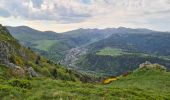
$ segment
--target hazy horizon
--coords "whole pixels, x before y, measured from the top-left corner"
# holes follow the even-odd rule
[[[87,29],[92,30],[94,29],[95,31],[95,29],[98,30],[113,29],[123,28],[132,29],[144,29],[153,31],[164,32],[170,32],[170,31],[164,31],[154,30],[146,28],[136,28],[122,27],[123,26],[118,27],[114,27],[102,28],[79,28],[65,31],[61,32],[57,32],[52,30],[41,30],[31,27],[24,25],[20,25],[22,26],[5,26],[8,27],[15,27],[13,28],[22,27],[27,27],[38,31],[45,32],[49,31],[59,33],[63,33],[77,30],[82,29],[87,30],[85,29],[89,30]]]

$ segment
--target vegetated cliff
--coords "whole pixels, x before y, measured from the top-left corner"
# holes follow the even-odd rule
[[[70,69],[67,69],[60,65],[56,64],[49,60],[45,58],[40,56],[41,55],[36,54],[28,48],[26,48],[20,45],[18,41],[12,37],[7,29],[1,25],[0,26],[0,62],[1,68],[4,67],[5,67],[8,69],[10,69],[8,73],[9,74],[8,78],[13,77],[23,77],[21,78],[28,77],[47,77],[64,80],[73,81],[77,81],[90,82],[94,81],[95,78],[91,78],[90,76],[82,74]],[[3,71],[2,69],[1,71]]]

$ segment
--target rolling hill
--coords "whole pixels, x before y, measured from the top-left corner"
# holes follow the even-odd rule
[[[79,67],[77,68],[81,70],[87,69],[85,70],[90,70],[96,72],[115,75],[118,75],[122,73],[125,73],[132,70],[136,68],[137,65],[145,61],[149,61],[155,63],[159,63],[168,67],[168,69],[170,68],[169,57],[170,52],[169,51],[170,49],[169,44],[170,34],[167,32],[153,32],[145,34],[137,33],[138,32],[134,33],[130,33],[114,34],[111,36],[107,38],[91,44],[87,46],[88,50],[86,54],[79,57],[79,58],[80,59],[75,62],[69,62],[71,63],[75,63],[75,65]]]
[[[101,75],[119,75],[136,69],[139,64],[145,61],[149,61],[155,63],[157,62],[170,68],[170,60],[168,55],[170,54],[170,45],[169,47],[170,39],[170,34],[167,32],[159,32],[146,29],[134,29],[121,27],[117,28],[97,29],[80,29],[67,32],[63,33],[47,32],[43,32],[23,26],[19,27],[8,27],[9,30],[15,38],[16,38],[27,47],[31,47],[31,49],[47,57],[56,63],[60,63],[71,68],[84,72]]]
[[[57,33],[49,31],[42,32],[31,28],[26,26],[13,27],[7,26],[8,29],[12,35],[13,36],[21,42],[24,46],[32,48],[32,50],[37,51],[42,55],[44,55],[48,57],[50,59],[54,61],[64,61],[62,60],[66,57],[65,56],[71,48],[88,45],[88,44],[93,43],[97,41],[105,38],[111,35],[110,30],[109,32],[106,30],[90,29],[80,29],[67,32],[63,33]]]

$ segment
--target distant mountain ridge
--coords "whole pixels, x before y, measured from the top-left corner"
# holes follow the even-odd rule
[[[37,51],[44,55],[49,57],[49,55],[52,60],[60,60],[65,55],[67,51],[78,46],[83,46],[88,45],[97,41],[105,38],[111,35],[113,33],[107,32],[103,32],[106,30],[104,30],[101,32],[97,29],[80,29],[67,32],[60,34],[58,34],[54,32],[45,31],[45,32],[38,31],[34,29],[27,27],[23,26],[19,26],[21,27],[7,27],[13,36],[17,39],[23,44],[28,47],[31,47],[32,49]],[[43,45],[41,44],[45,44],[45,46]],[[97,32],[95,31],[97,30]],[[54,56],[55,55],[57,56]]]
[[[145,28],[129,28],[125,27],[111,28],[105,28],[101,29],[97,28],[81,28],[77,29],[64,32],[55,32],[51,30],[48,31],[41,31],[37,29],[32,28],[28,26],[6,26],[7,28],[11,30],[15,30],[16,29],[21,31],[22,30],[29,30],[43,32],[45,33],[46,32],[48,33],[49,32],[57,34],[74,33],[72,32],[79,31],[88,31],[86,30],[91,31],[107,31],[105,30],[110,31],[114,31],[115,33],[118,32],[125,32],[129,31],[133,32],[134,30],[134,32],[138,31],[139,32],[144,32],[142,33],[147,32],[145,33],[151,32],[155,32],[157,31]],[[158,31],[156,32],[160,32],[162,31]]]
[[[20,27],[7,27],[13,36],[26,46],[31,48],[42,55],[46,56],[57,63],[61,63],[67,65],[68,67],[72,67],[78,70],[97,73],[108,75],[118,75],[125,72],[133,70],[141,63],[147,60],[155,63],[157,62],[170,68],[169,58],[170,50],[169,46],[170,42],[170,36],[169,32],[162,32],[139,28],[140,29],[134,29],[122,27],[117,28],[95,29],[81,29],[83,28],[62,33],[58,33],[46,31],[44,32],[38,31],[34,29],[28,27],[22,26]]]

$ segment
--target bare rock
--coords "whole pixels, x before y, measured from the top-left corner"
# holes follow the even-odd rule
[[[147,61],[144,63],[140,64],[139,69],[145,68],[148,69],[152,69],[153,68],[162,70],[166,70],[166,67],[162,65],[156,63],[152,64],[151,62]]]
[[[9,55],[9,50],[5,42],[0,42],[0,63],[4,63],[8,61]]]
[[[26,71],[30,76],[31,77],[37,77],[38,75],[35,70],[31,67],[30,67],[26,69]]]
[[[139,68],[142,68],[148,65],[153,64],[151,62],[147,61],[146,62],[139,65]]]
[[[12,63],[6,62],[7,67],[15,69],[23,69],[21,67],[16,65]]]

